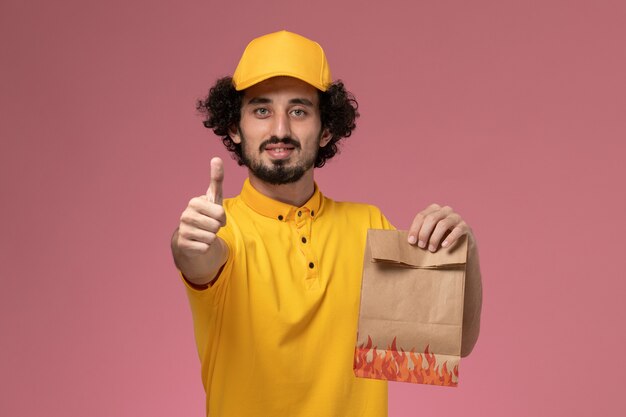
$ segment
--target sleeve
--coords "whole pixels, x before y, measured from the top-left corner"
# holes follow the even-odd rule
[[[370,228],[374,229],[395,230],[396,229],[381,211],[378,207],[374,206],[370,206]]]

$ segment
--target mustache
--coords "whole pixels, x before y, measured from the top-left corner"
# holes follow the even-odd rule
[[[267,145],[273,144],[277,144],[281,143],[286,145],[290,145],[297,149],[300,149],[301,147],[300,143],[294,139],[290,137],[279,138],[275,136],[272,136],[271,138],[267,140],[262,142],[259,147],[259,152],[262,152]]]

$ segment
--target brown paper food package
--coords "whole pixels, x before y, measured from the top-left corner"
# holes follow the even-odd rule
[[[354,360],[355,376],[396,381],[446,386],[457,386],[461,347],[464,289],[467,255],[467,241],[465,237],[449,248],[440,248],[434,253],[407,243],[407,231],[372,230],[368,231],[364,262],[358,332]]]

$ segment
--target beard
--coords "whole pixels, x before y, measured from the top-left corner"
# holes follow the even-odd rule
[[[292,166],[286,166],[290,161],[282,160],[275,160],[270,162],[270,165],[266,165],[259,159],[254,159],[247,144],[244,134],[240,128],[241,146],[241,159],[243,163],[256,177],[265,182],[274,185],[281,185],[296,182],[301,179],[308,170],[314,167],[319,148],[319,143],[322,133],[318,136],[318,145],[312,155],[302,154],[303,159]],[[259,146],[259,154],[262,153],[266,145],[281,143],[288,145],[294,146],[294,151],[301,151],[301,146],[299,142],[289,137],[280,139],[276,137],[273,137],[265,141]]]

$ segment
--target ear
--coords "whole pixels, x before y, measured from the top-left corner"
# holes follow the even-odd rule
[[[332,138],[332,134],[330,133],[328,129],[324,129],[321,136],[320,141],[320,147],[324,147],[330,142]]]
[[[237,125],[232,125],[234,126],[231,126],[228,132],[228,133],[230,137],[233,141],[234,143],[239,144],[241,143],[241,136],[238,128]]]

